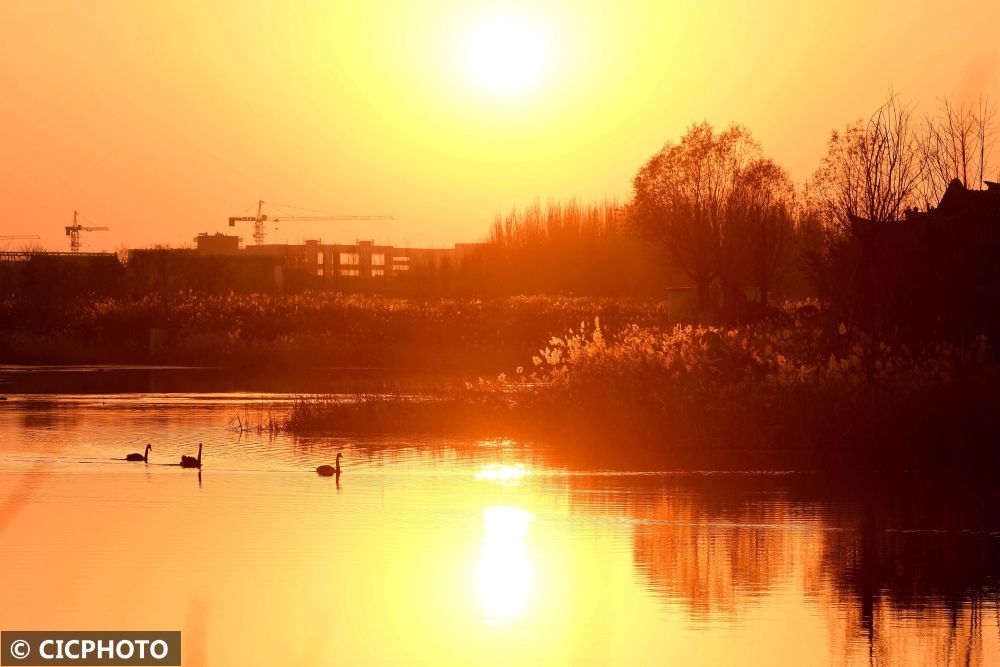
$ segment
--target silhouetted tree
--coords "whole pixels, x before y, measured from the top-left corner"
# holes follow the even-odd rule
[[[778,280],[786,273],[793,263],[793,242],[795,233],[796,195],[794,186],[785,170],[770,159],[759,159],[749,165],[741,175],[731,206],[742,232],[743,243],[735,251],[757,293],[759,304],[768,305],[769,296]]]
[[[957,105],[946,97],[941,100],[938,114],[925,116],[920,138],[921,157],[925,172],[921,190],[924,207],[928,208],[938,203],[951,181],[958,178],[966,188],[981,189],[990,169],[991,150],[996,140],[996,109],[987,99],[981,99],[977,105]]]
[[[614,201],[583,204],[571,201],[563,203],[550,202],[543,208],[539,203],[495,217],[487,239],[491,262],[487,284],[493,293],[564,293],[596,295],[625,295],[648,294],[660,281],[663,268],[655,264],[646,246],[633,235],[625,219],[624,208]]]
[[[126,246],[122,245],[116,247],[115,252],[119,262],[122,266],[127,268],[129,260],[132,254],[132,250]]]
[[[839,230],[828,224],[824,208],[815,195],[815,191],[811,184],[807,183],[802,192],[796,218],[796,231],[794,239],[794,252],[797,263],[808,286],[808,293],[812,296],[819,296],[826,304],[830,302],[833,289],[830,257],[833,241],[839,234]]]
[[[634,192],[630,209],[633,220],[641,234],[658,245],[676,262],[696,285],[702,309],[713,304],[711,289],[714,282],[719,279],[728,297],[732,292],[736,282],[730,268],[734,240],[738,243],[740,228],[732,207],[734,196],[748,167],[760,158],[760,148],[746,128],[734,124],[719,134],[708,122],[692,125],[678,143],[668,143],[641,168],[633,180]]]
[[[725,304],[731,314],[738,314],[745,297],[743,288],[748,284],[755,286],[760,303],[766,304],[778,280],[791,264],[791,243],[795,228],[795,189],[786,171],[765,156],[747,128],[735,124],[719,133],[707,122],[690,127],[678,143],[668,143],[641,168],[633,181],[634,194],[630,209],[633,221],[640,233],[658,245],[696,284],[702,309],[713,307],[712,287],[717,283],[721,286]]]
[[[862,218],[878,224],[899,219],[907,208],[916,203],[916,196],[923,174],[920,145],[913,127],[911,109],[901,104],[896,95],[892,95],[868,120],[851,124],[842,132],[834,131],[828,143],[828,152],[813,179],[815,191],[830,221],[838,225],[843,232],[853,232],[853,219]]]

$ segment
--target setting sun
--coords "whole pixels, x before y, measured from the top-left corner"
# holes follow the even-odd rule
[[[538,85],[548,67],[550,44],[539,22],[531,17],[512,13],[481,15],[470,27],[464,37],[462,56],[469,78],[478,86],[495,94],[508,95],[523,92]]]

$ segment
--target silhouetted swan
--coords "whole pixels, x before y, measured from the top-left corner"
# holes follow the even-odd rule
[[[126,461],[139,461],[148,462],[148,454],[151,449],[151,445],[147,443],[145,450],[145,454],[133,453],[128,454],[125,458]]]
[[[185,455],[182,455],[180,462],[180,466],[184,468],[201,468],[202,449],[203,447],[202,443],[199,443],[199,452],[197,458]]]
[[[342,457],[342,453],[338,453],[336,459],[336,467],[328,465],[320,465],[316,470],[320,476],[339,476],[341,473],[340,461]]]

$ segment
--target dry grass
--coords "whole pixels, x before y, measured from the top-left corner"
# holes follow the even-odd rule
[[[324,293],[289,295],[211,295],[184,292],[172,295],[151,295],[135,298],[78,299],[55,309],[24,299],[0,298],[0,360],[9,363],[152,363],[244,367],[252,365],[281,369],[335,366],[394,368],[426,368],[477,373],[512,364],[531,352],[549,332],[562,330],[598,313],[605,321],[653,324],[666,318],[663,306],[654,301],[577,298],[523,297],[489,299],[448,299],[410,300],[398,298]]]
[[[543,439],[592,458],[602,456],[695,465],[741,461],[737,467],[779,467],[836,463],[882,467],[962,466],[996,456],[992,443],[1000,425],[1000,381],[985,339],[979,337],[963,343],[926,345],[916,349],[868,340],[840,326],[828,331],[800,323],[784,328],[766,325],[732,328],[678,326],[668,330],[634,325],[607,332],[597,323],[550,339],[525,368],[428,398],[383,395],[298,402],[283,426],[290,430],[375,430],[459,432]]]

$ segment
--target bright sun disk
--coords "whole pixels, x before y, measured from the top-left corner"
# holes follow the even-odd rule
[[[547,68],[549,57],[547,41],[539,24],[528,17],[511,15],[481,17],[466,33],[464,45],[464,60],[468,75],[480,87],[498,94],[520,93],[536,86]]]

